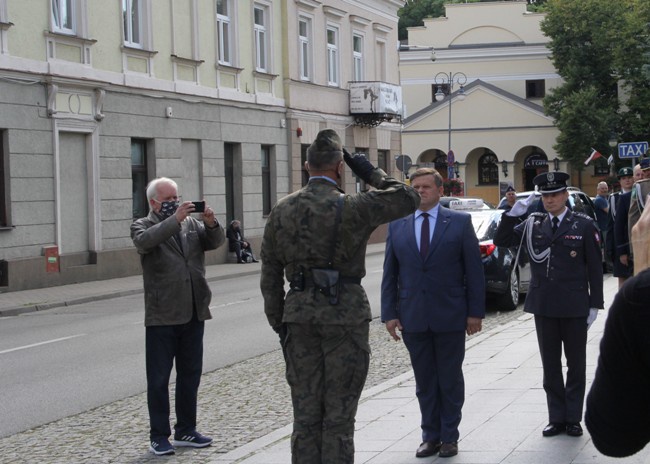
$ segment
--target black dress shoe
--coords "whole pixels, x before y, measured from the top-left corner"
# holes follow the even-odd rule
[[[551,423],[550,423],[544,428],[542,433],[544,437],[548,437],[555,436],[565,431],[567,429],[566,428],[565,424]]]
[[[448,443],[442,443],[441,448],[440,446],[439,456],[442,457],[450,457],[454,456],[458,454],[458,449],[457,442],[450,442]]]
[[[566,427],[566,431],[567,435],[575,437],[578,437],[583,435],[583,430],[580,424],[581,423],[568,423]]]
[[[440,449],[442,443],[437,443],[428,441],[424,441],[418,448],[416,452],[416,457],[428,457],[433,455],[437,453]]]

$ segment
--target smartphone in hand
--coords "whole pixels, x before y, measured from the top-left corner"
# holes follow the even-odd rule
[[[194,204],[195,208],[194,213],[204,213],[205,211],[205,201],[193,201],[192,203]]]

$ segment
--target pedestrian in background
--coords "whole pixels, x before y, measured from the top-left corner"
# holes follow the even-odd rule
[[[510,211],[504,213],[494,238],[494,244],[498,246],[526,246],[530,258],[531,272],[531,282],[525,301],[524,311],[534,314],[537,337],[543,368],[543,386],[546,393],[549,419],[549,423],[542,432],[546,438],[565,432],[572,437],[584,434],[581,426],[586,380],[586,356],[587,330],[596,318],[599,309],[603,308],[603,271],[601,260],[600,236],[596,223],[587,215],[569,210],[565,205],[569,195],[566,182],[570,178],[567,173],[558,171],[540,174],[532,180],[542,195],[542,199],[546,213],[533,213],[522,223],[519,218],[527,212],[527,202],[520,199]],[[567,362],[566,385],[563,374],[562,355],[563,349]]]
[[[609,188],[607,182],[602,181],[597,184],[597,194],[594,200],[594,204],[597,224],[601,233],[601,247],[604,253],[608,225],[609,213],[609,207],[608,196]],[[605,273],[608,271],[607,258],[603,262],[603,272]]]
[[[279,334],[286,361],[286,377],[291,389],[294,419],[291,443],[292,463],[297,464],[348,464],[354,462],[354,426],[357,407],[369,368],[369,324],[371,313],[367,297],[360,283],[365,274],[365,259],[367,242],[373,230],[379,225],[409,214],[417,208],[420,200],[416,191],[374,167],[363,155],[350,156],[342,147],[341,140],[334,130],[327,129],[320,132],[307,151],[306,168],[310,176],[309,182],[300,190],[280,200],[272,210],[265,228],[261,252],[262,263],[261,283],[265,312],[271,327]],[[339,188],[344,169],[344,160],[355,175],[376,189],[349,195]],[[290,289],[285,296],[284,275],[289,279]]]
[[[614,238],[616,250],[616,255],[620,264],[619,269],[618,279],[619,289],[624,284],[625,280],[634,274],[634,266],[630,243],[629,214],[633,190],[636,183],[644,179],[644,173],[641,168],[641,164],[636,164],[633,169],[633,175],[634,183],[628,192],[621,194],[617,206],[617,212],[614,227]]]
[[[505,196],[506,202],[499,208],[507,211],[510,210],[515,203],[516,201],[516,191],[514,187],[512,186],[508,186],[505,193]]]
[[[145,305],[147,398],[150,422],[150,451],[157,455],[174,454],[174,447],[207,447],[213,440],[197,431],[197,398],[202,371],[204,320],[212,318],[209,309],[211,291],[205,278],[204,252],[218,247],[225,242],[224,230],[219,225],[211,208],[206,205],[202,222],[190,216],[195,207],[192,201],[180,202],[176,182],[167,178],[157,178],[149,183],[146,192],[150,210],[147,217],[136,220],[131,226],[131,237],[141,259],[143,273]],[[173,446],[169,440],[170,434],[169,380],[174,361],[176,365],[176,395],[175,402],[176,420]]]
[[[622,264],[617,249],[615,237],[615,225],[617,214],[619,211],[619,205],[622,195],[631,191],[634,182],[633,169],[629,167],[620,168],[617,174],[620,185],[620,191],[612,193],[608,198],[609,208],[607,233],[605,237],[605,246],[606,254],[611,262],[613,275],[618,278],[620,288],[626,278],[630,275],[628,267]]]
[[[409,352],[416,382],[416,391],[421,413],[422,442],[416,452],[416,457],[427,457],[438,453],[440,457],[451,457],[458,453],[459,426],[465,391],[462,367],[465,351],[465,334],[470,335],[480,332],[485,311],[485,280],[478,240],[469,214],[440,207],[439,200],[443,193],[443,178],[434,168],[419,168],[411,176],[411,184],[421,197],[421,203],[416,213],[390,223],[387,237],[382,284],[381,315],[388,331],[394,340],[401,340],[396,330],[400,331]]]
[[[234,219],[229,225],[226,230],[226,234],[229,246],[229,251],[235,252],[237,259],[237,263],[258,262],[254,255],[250,242],[244,238],[240,220]]]

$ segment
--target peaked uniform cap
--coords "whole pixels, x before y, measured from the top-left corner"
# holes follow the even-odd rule
[[[554,172],[548,172],[537,175],[533,180],[533,182],[538,188],[539,192],[544,193],[553,193],[562,191],[567,189],[567,180],[571,177],[567,173],[560,171],[556,171]]]
[[[320,131],[313,143],[309,146],[308,152],[313,155],[321,153],[325,154],[336,151],[342,152],[342,143],[338,134],[332,129],[325,129]]]
[[[629,167],[624,167],[618,170],[617,176],[619,179],[623,177],[629,176],[633,176],[633,169]]]

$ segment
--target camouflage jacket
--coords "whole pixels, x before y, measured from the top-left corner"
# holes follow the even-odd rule
[[[303,269],[307,280],[311,277],[310,272],[311,268],[327,268],[332,242],[336,239],[332,269],[338,269],[343,277],[361,278],[365,276],[365,258],[367,242],[374,229],[378,226],[413,213],[419,205],[420,197],[414,189],[387,175],[380,169],[374,169],[370,183],[376,190],[343,196],[343,204],[338,234],[334,230],[338,199],[343,193],[335,184],[324,179],[313,179],[302,189],[280,200],[272,210],[265,228],[261,252],[262,266],[261,283],[265,312],[271,326],[278,331],[282,322],[290,322],[343,325],[360,323],[371,318],[369,302],[362,286],[355,284],[341,284],[338,304],[332,306],[326,297],[312,286],[308,286],[302,291],[289,290],[285,297],[285,275],[288,283],[294,274]]]

